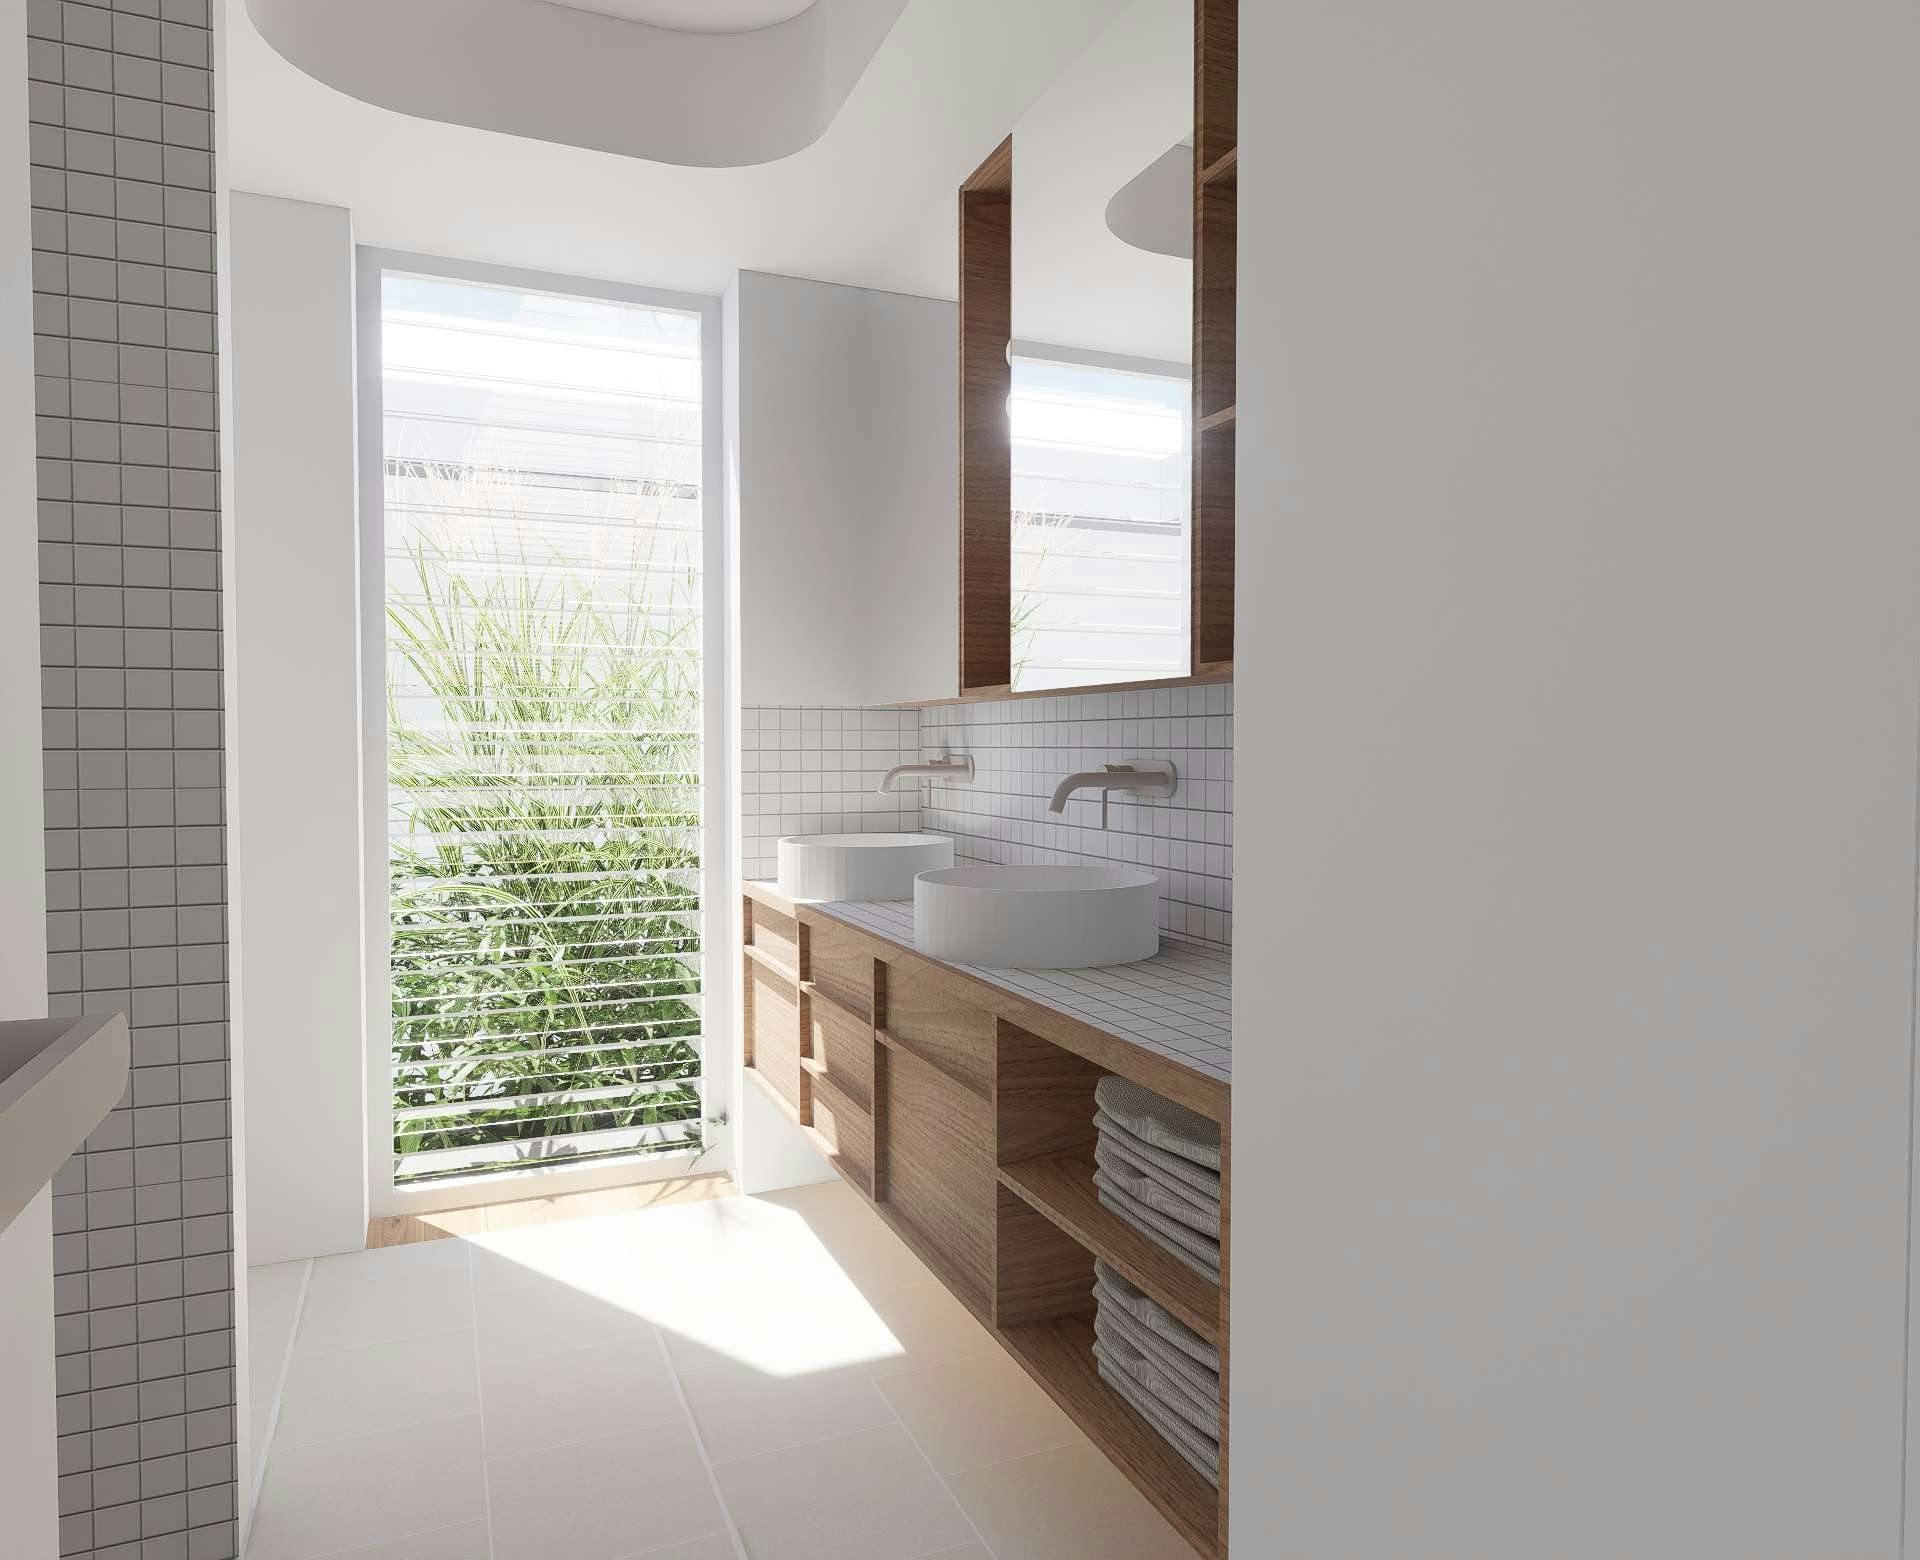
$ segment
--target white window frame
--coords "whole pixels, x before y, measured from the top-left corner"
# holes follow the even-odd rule
[[[688,1175],[693,1155],[663,1154],[573,1166],[562,1164],[463,1177],[451,1182],[396,1187],[393,1176],[391,1049],[390,912],[386,820],[388,801],[386,713],[384,403],[381,343],[381,276],[389,271],[676,310],[699,316],[702,348],[702,841],[702,1083],[707,1145],[692,1173],[732,1172],[732,1133],[714,1120],[733,1118],[734,989],[725,952],[736,880],[732,785],[733,720],[730,703],[721,301],[716,297],[363,246],[356,254],[361,672],[363,743],[362,805],[367,1173],[370,1216],[380,1218],[673,1179]]]

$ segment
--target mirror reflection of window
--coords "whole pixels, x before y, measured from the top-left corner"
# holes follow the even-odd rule
[[[1013,687],[1028,690],[1183,676],[1190,668],[1190,382],[1184,371],[1045,357],[1026,349],[1013,355],[1013,389],[1009,404],[1012,441],[1012,579]]]

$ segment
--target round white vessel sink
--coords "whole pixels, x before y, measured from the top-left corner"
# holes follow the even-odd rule
[[[988,967],[1040,969],[1096,967],[1140,961],[1158,952],[1158,879],[1154,873],[1135,867],[1082,866],[970,866],[923,872],[914,881],[915,941],[918,951],[933,958]]]
[[[857,901],[898,901],[912,898],[916,873],[952,866],[953,850],[951,838],[924,834],[876,833],[787,836],[778,841],[778,888],[783,895],[796,900]]]

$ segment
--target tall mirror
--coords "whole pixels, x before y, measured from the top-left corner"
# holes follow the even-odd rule
[[[1187,676],[1191,665],[1191,537],[1194,148],[1193,0],[1129,0],[1015,125],[1011,258],[1011,687],[1024,691]]]

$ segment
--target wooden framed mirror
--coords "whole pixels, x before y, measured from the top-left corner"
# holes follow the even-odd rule
[[[1224,680],[1232,675],[1233,634],[1237,156],[1237,0],[1147,0],[1124,9],[959,188],[959,322],[960,698],[986,698]]]

